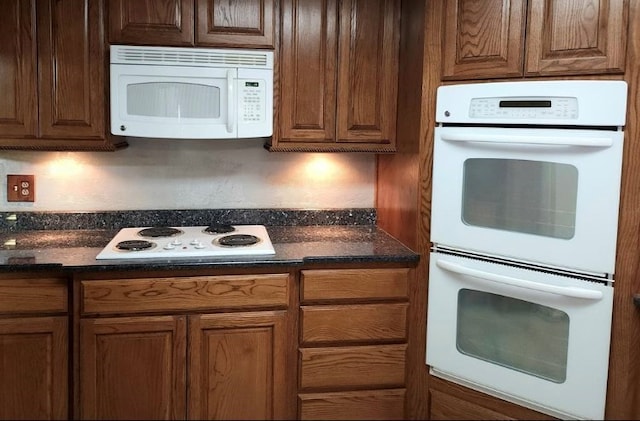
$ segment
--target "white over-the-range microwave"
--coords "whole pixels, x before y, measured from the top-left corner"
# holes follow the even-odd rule
[[[271,137],[273,129],[273,51],[238,49],[214,49],[110,45],[110,87],[111,133],[115,135],[147,138],[208,139]]]

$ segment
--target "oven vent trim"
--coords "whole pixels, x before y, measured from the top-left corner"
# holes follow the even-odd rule
[[[515,267],[522,269],[559,276],[563,276],[572,278],[583,281],[590,282],[612,287],[614,283],[611,274],[602,274],[602,275],[568,270],[550,266],[539,265],[532,263],[525,263],[520,260],[513,260],[500,257],[483,254],[452,248],[442,246],[434,244],[430,251],[448,255],[456,256],[463,258],[497,264],[504,266]]]

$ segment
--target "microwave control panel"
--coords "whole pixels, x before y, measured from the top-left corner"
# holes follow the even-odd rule
[[[578,103],[577,98],[573,97],[486,97],[484,98],[472,98],[470,103],[469,114],[469,118],[542,119],[578,119]]]
[[[264,121],[265,117],[266,96],[265,82],[262,80],[250,80],[242,79],[238,81],[239,89],[239,121],[248,123]]]

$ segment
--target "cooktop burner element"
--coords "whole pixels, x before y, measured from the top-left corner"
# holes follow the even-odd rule
[[[144,240],[126,240],[120,242],[116,244],[116,248],[120,250],[131,251],[138,251],[147,249],[152,248],[155,244],[151,242]]]
[[[211,225],[209,226],[179,227],[146,227],[121,229],[98,255],[95,259],[135,259],[154,258],[158,259],[177,258],[199,258],[229,256],[247,256],[274,255],[275,251],[265,227],[261,225]],[[152,241],[143,240],[141,236],[154,238]],[[219,228],[222,233],[214,232]]]
[[[234,231],[236,231],[235,230],[234,226],[230,225],[220,224],[213,224],[208,226],[208,227],[204,229],[204,232],[211,234],[221,234],[230,233]]]
[[[219,245],[230,247],[246,246],[256,244],[261,240],[259,238],[253,235],[245,234],[231,234],[233,235],[228,235],[218,238],[217,241]]]
[[[179,229],[168,227],[149,227],[151,228],[146,228],[139,231],[138,234],[143,237],[154,237],[152,238],[161,237],[170,237],[178,235],[183,232]]]

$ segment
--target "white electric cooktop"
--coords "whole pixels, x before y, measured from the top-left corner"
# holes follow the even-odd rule
[[[273,255],[275,251],[265,227],[261,225],[226,225],[219,224],[207,226],[175,227],[150,227],[128,228],[121,229],[98,255],[96,259],[183,258],[205,257]]]

